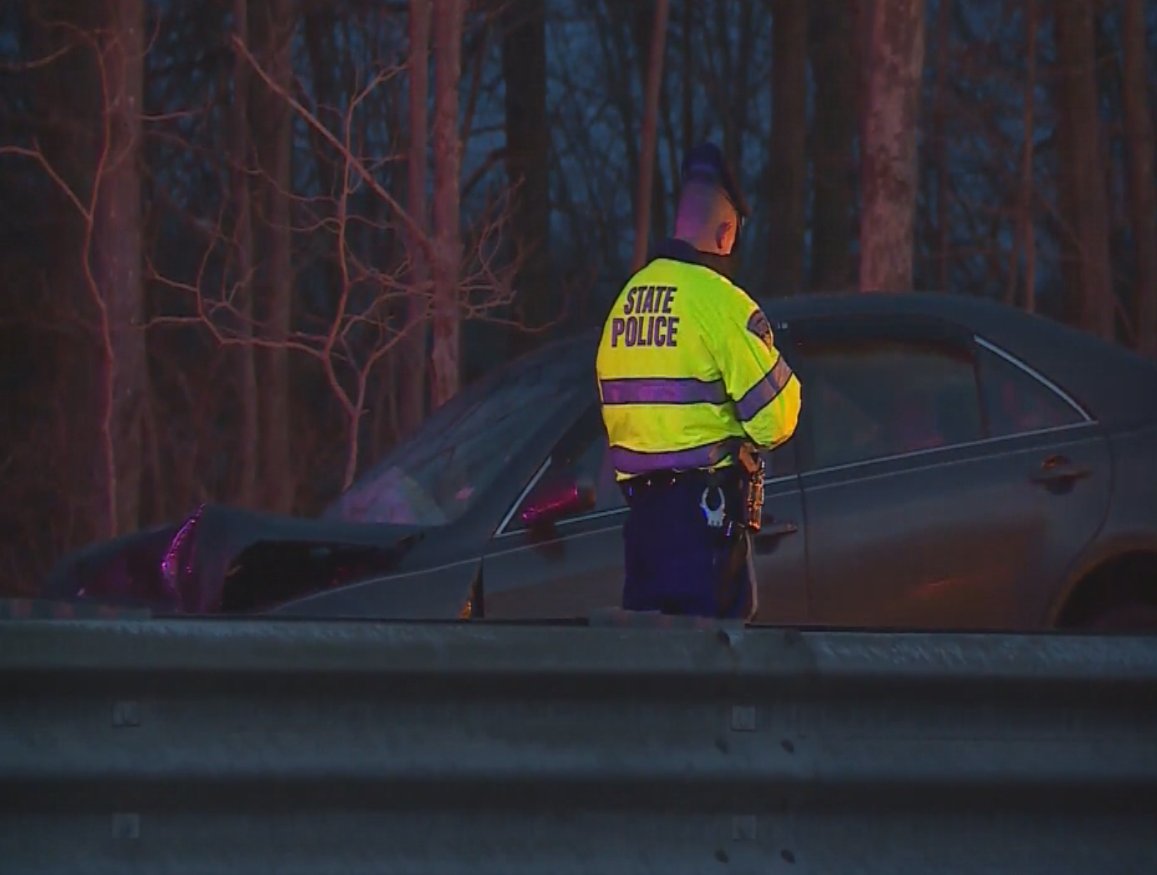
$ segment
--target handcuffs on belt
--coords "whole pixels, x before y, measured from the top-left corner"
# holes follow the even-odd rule
[[[736,456],[738,464],[744,474],[744,518],[739,524],[753,532],[758,532],[760,528],[764,494],[765,463],[754,446],[744,443],[739,446]],[[725,522],[726,498],[722,487],[718,485],[711,485],[704,488],[699,505],[710,528],[724,528]],[[709,495],[714,491],[718,505],[713,508],[709,502]]]

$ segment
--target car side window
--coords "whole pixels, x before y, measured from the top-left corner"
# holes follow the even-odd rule
[[[576,514],[563,515],[562,520],[625,507],[625,499],[615,480],[615,474],[610,462],[609,445],[598,407],[594,405],[559,442],[552,452],[548,471],[564,472],[572,476],[579,482],[594,487],[595,505]],[[521,516],[536,494],[533,488],[520,502],[508,525],[508,531],[518,531],[527,528]]]
[[[800,342],[795,349],[804,390],[803,408],[810,438],[806,451],[805,468],[824,468],[976,441],[985,436],[974,358],[966,345],[945,340],[932,341],[841,338]]]
[[[1084,421],[1084,417],[1065,399],[1022,368],[1000,355],[982,346],[978,354],[979,371],[990,435],[1000,437],[1078,424]]]

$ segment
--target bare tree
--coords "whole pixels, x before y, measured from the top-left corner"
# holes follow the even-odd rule
[[[503,17],[502,65],[505,94],[504,116],[506,144],[505,151],[507,179],[513,193],[513,232],[519,248],[525,255],[524,268],[517,282],[516,306],[520,321],[530,326],[542,326],[551,321],[561,303],[555,299],[556,289],[552,283],[549,241],[550,205],[549,180],[551,133],[547,101],[546,0],[510,0]],[[513,347],[517,351],[525,350],[536,336],[530,332],[518,332]]]
[[[291,43],[296,24],[292,0],[250,0],[251,32],[255,53],[272,84],[253,77],[249,105],[257,169],[254,188],[255,209],[258,220],[254,288],[256,317],[263,323],[268,336],[275,341],[288,337],[292,326],[293,278],[290,207],[292,144],[291,111],[278,94],[289,89],[292,80]],[[291,460],[291,430],[289,357],[284,344],[276,344],[258,350],[257,371],[262,391],[258,394],[261,428],[263,505],[272,511],[287,512],[292,506],[296,487]]]
[[[410,285],[417,290],[429,283],[429,265],[425,246],[429,229],[429,211],[427,207],[429,56],[431,21],[431,0],[411,0],[409,27],[410,52],[408,61],[409,93],[408,210],[417,229],[407,234],[406,243],[411,269]],[[403,342],[406,347],[398,362],[397,401],[400,434],[410,434],[419,426],[426,408],[426,352],[427,330],[422,296],[413,296],[405,303],[405,317],[408,335]]]
[[[662,78],[669,4],[667,0],[655,0],[653,26],[646,85],[639,165],[639,185],[636,203],[635,236],[632,260],[632,270],[638,270],[644,264],[648,247],[656,161],[659,102],[659,96]]]
[[[1157,194],[1153,168],[1154,136],[1147,72],[1145,37],[1146,28],[1142,0],[1125,0],[1121,26],[1124,52],[1124,110],[1128,157],[1128,185],[1136,263],[1136,347],[1144,355],[1157,356]]]
[[[683,0],[680,9],[680,52],[681,72],[679,87],[682,99],[680,112],[681,128],[681,151],[684,155],[694,147],[696,135],[695,112],[696,67],[693,35],[696,29],[697,19],[696,11],[700,8],[697,0]]]
[[[1094,32],[1094,12],[1091,0],[1071,0],[1053,7],[1059,69],[1060,136],[1063,216],[1071,234],[1068,246],[1076,263],[1075,284],[1070,286],[1070,305],[1084,328],[1105,339],[1115,338],[1116,299],[1112,284],[1108,235],[1109,217],[1103,157],[1102,130],[1098,109],[1098,92]]]
[[[433,268],[434,301],[431,394],[432,407],[437,408],[459,391],[460,338],[458,273],[461,261],[461,244],[459,231],[461,142],[458,125],[458,93],[461,71],[461,50],[464,14],[463,0],[434,0],[435,104],[433,126],[434,178],[433,227],[435,245]]]
[[[927,230],[926,245],[930,259],[935,264],[930,272],[939,288],[946,291],[949,287],[949,224],[948,213],[952,192],[952,176],[949,158],[948,126],[951,79],[951,40],[952,22],[957,13],[955,0],[942,0],[938,5],[932,38],[934,45],[932,52],[933,84],[929,105],[925,112],[928,122],[924,139],[926,156],[922,162],[922,176],[932,186],[934,180],[934,209],[929,205],[925,212],[923,224]],[[913,244],[919,255],[919,242]]]
[[[231,128],[232,138],[232,184],[235,209],[235,269],[241,306],[247,322],[251,325],[254,318],[251,281],[254,261],[252,215],[249,188],[249,70],[247,61],[240,52],[235,52],[233,75]],[[237,501],[244,506],[252,506],[260,502],[258,491],[261,467],[258,377],[256,361],[256,346],[244,343],[235,350],[238,369],[238,391],[241,423],[237,441],[239,447]],[[248,45],[249,0],[233,0],[233,26],[237,44]]]
[[[82,221],[81,261],[89,309],[95,319],[84,328],[95,337],[97,355],[94,369],[97,439],[93,444],[94,534],[107,537],[131,530],[139,525],[142,476],[142,417],[148,390],[144,333],[142,329],[144,297],[141,272],[140,121],[145,46],[143,9],[139,0],[104,0],[95,12],[101,20],[91,32],[62,24],[72,35],[74,43],[35,64],[44,65],[84,46],[96,60],[98,132],[93,166],[83,169],[87,179],[72,184],[37,142],[27,146],[11,144],[0,147],[0,155],[20,156],[32,160],[65,197]]]
[[[773,7],[772,87],[769,92],[772,98],[770,157],[768,181],[768,200],[771,228],[767,257],[767,275],[770,288],[775,294],[796,293],[804,289],[805,231],[805,204],[807,169],[807,57],[808,11],[804,0],[776,0]]]
[[[1025,17],[1027,67],[1023,101],[1023,143],[1019,205],[1019,235],[1024,261],[1024,309],[1030,313],[1036,310],[1036,241],[1034,217],[1034,191],[1035,93],[1037,85],[1037,35],[1039,24],[1035,0],[1026,0]],[[1010,286],[1015,288],[1015,259],[1014,266],[1010,271],[1011,279]]]
[[[304,355],[320,365],[329,394],[338,403],[347,424],[341,486],[348,487],[356,475],[361,457],[361,430],[371,378],[386,356],[407,339],[413,326],[440,317],[456,324],[463,318],[482,318],[510,301],[510,273],[518,269],[518,262],[496,268],[499,243],[508,229],[509,211],[505,198],[499,196],[475,221],[465,255],[458,235],[456,206],[452,216],[454,262],[440,287],[436,270],[445,247],[445,237],[432,241],[374,175],[380,159],[358,153],[366,139],[357,131],[370,95],[400,75],[400,68],[382,67],[352,95],[336,117],[334,131],[259,64],[247,47],[234,38],[233,45],[252,67],[253,72],[335,152],[340,163],[339,184],[333,204],[288,194],[307,219],[300,231],[334,235],[338,278],[330,316],[283,336],[269,325],[247,317],[238,282],[215,291],[210,287],[211,261],[215,248],[234,246],[218,228],[209,229],[211,246],[206,247],[196,279],[187,283],[151,270],[150,277],[155,284],[184,294],[193,307],[192,315],[156,317],[153,325],[196,324],[207,326],[218,345],[233,347],[250,344],[264,351],[275,350]],[[435,265],[435,282],[415,285],[409,258],[392,265],[374,264],[357,244],[359,233],[367,228],[382,234],[399,225],[415,250]],[[375,219],[371,211],[354,212],[355,201],[368,195],[382,205],[383,218]],[[394,315],[401,309],[413,315],[399,330]],[[436,176],[436,194],[445,197]],[[435,221],[446,221],[435,207]]]
[[[860,238],[861,254],[860,291],[907,291],[912,287],[915,204],[918,184],[916,140],[924,50],[924,0],[873,0],[872,7],[862,165],[863,203]]]
[[[101,70],[105,85],[105,142],[93,219],[93,257],[102,335],[105,342],[103,367],[105,392],[102,426],[106,456],[102,484],[109,513],[108,532],[118,533],[135,529],[139,524],[142,446],[141,439],[142,414],[148,390],[144,335],[141,328],[144,312],[141,273],[141,194],[138,167],[141,137],[141,107],[143,87],[144,21],[141,0],[107,0],[108,25],[100,34]]]
[[[856,130],[857,67],[855,62],[854,15],[849,12],[847,0],[815,0],[808,6],[812,14],[811,64],[815,83],[813,135],[811,152],[814,183],[813,234],[811,275],[813,288],[824,291],[843,290],[851,285],[851,244],[855,232],[853,210],[855,191],[854,143]]]
[[[669,207],[668,188],[660,157],[665,140],[668,165],[674,173],[680,162],[676,142],[676,131],[669,85],[666,48],[660,73],[656,125],[655,157],[653,163],[649,217],[649,239],[662,239],[668,232],[668,213]],[[634,14],[630,16],[633,53],[639,73],[639,81],[645,92],[652,60],[651,50],[654,40],[655,15],[658,11],[655,0],[635,4]],[[672,17],[668,6],[668,26]],[[672,191],[678,182],[672,178]],[[743,83],[736,81],[736,91]]]

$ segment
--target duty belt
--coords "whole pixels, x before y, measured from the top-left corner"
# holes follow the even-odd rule
[[[738,464],[715,469],[660,470],[633,477],[621,482],[620,486],[628,503],[636,494],[673,487],[678,484],[702,485],[706,489],[718,488],[725,493],[738,494],[742,510],[735,521],[751,531],[759,531],[763,502],[764,462],[755,449],[744,444],[736,454]]]

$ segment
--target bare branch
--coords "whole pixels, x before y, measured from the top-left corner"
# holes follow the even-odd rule
[[[386,190],[377,181],[363,163],[354,157],[340,140],[312,113],[299,101],[274,82],[243,44],[234,35],[231,40],[235,47],[249,62],[268,87],[280,95],[298,114],[313,129],[328,143],[346,157],[351,167],[375,193],[393,209],[415,238],[425,249],[430,250],[431,246],[429,239],[413,221],[401,204]]]
[[[44,171],[61,192],[68,198],[82,218],[87,222],[91,221],[92,217],[91,205],[85,205],[76,193],[67,183],[45,156],[38,145],[34,148],[9,145],[0,147],[0,156],[8,155],[26,157],[36,162]]]

